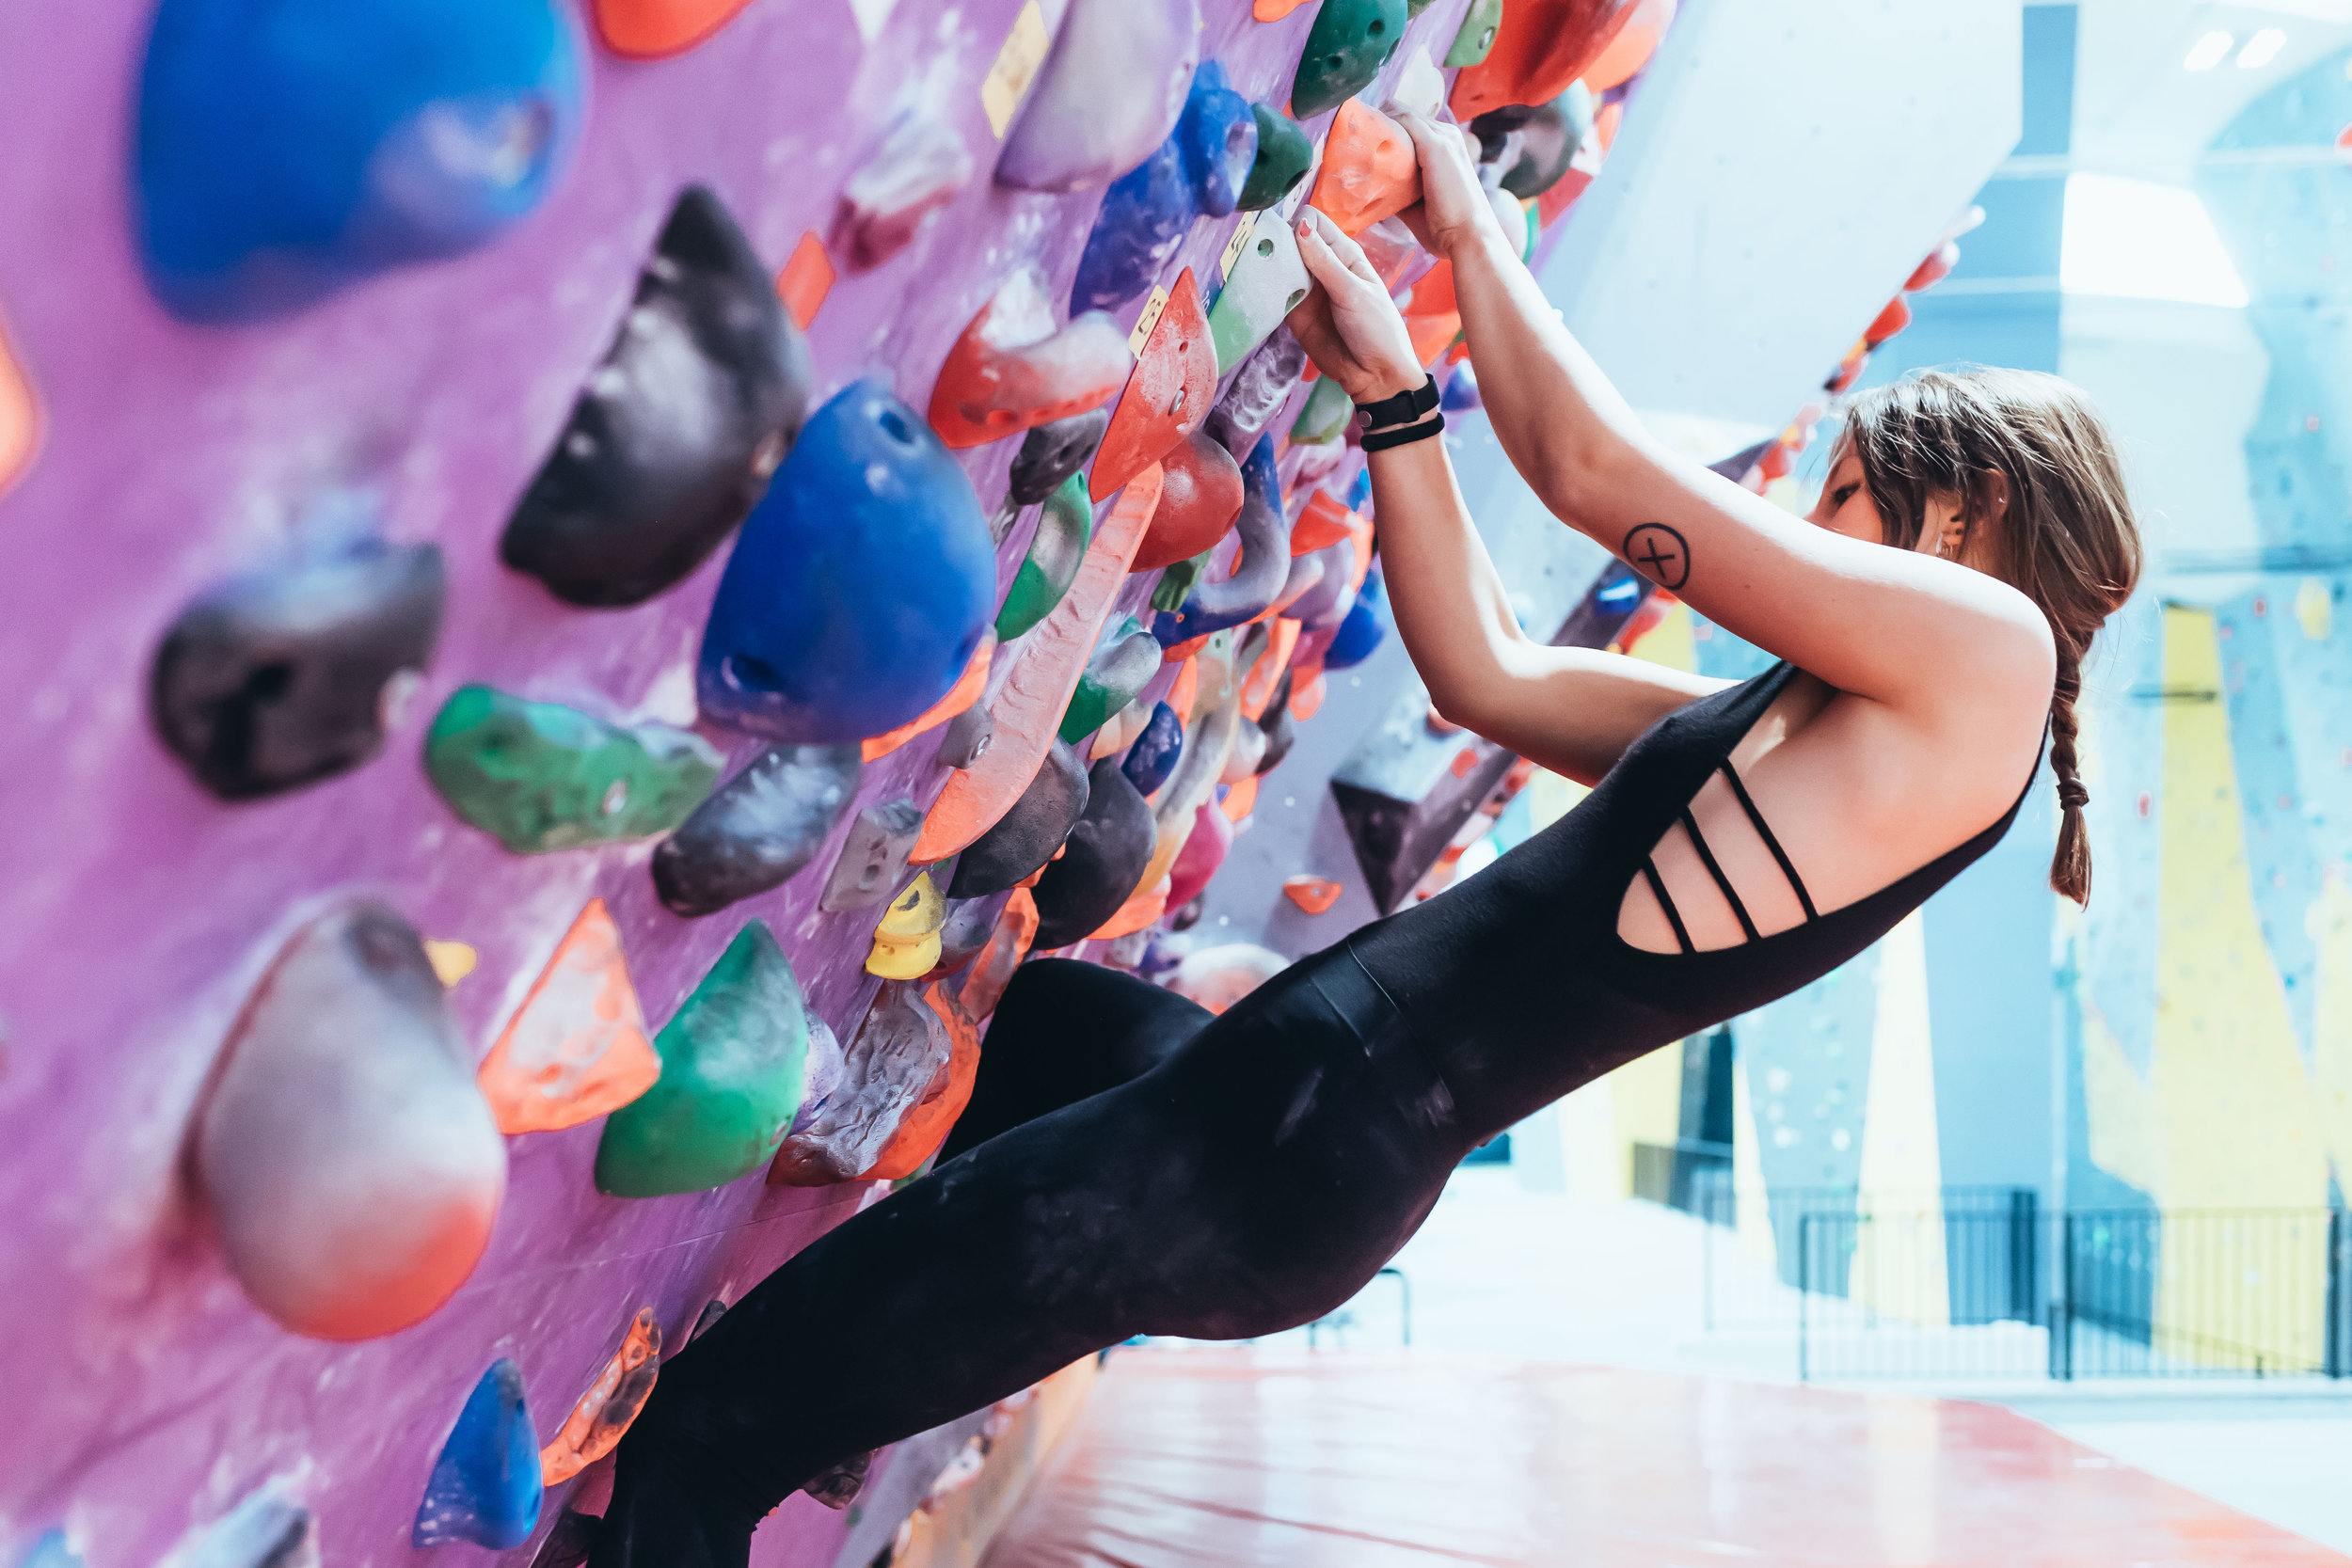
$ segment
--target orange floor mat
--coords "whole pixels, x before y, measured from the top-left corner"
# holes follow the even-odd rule
[[[1709,1568],[1781,1564],[1848,1568],[2089,1568],[2352,1564],[2349,1559],[2086,1449],[2018,1415],[1990,1405],[1653,1372],[1422,1354],[1126,1350],[1114,1356],[1085,1414],[986,1560],[986,1568],[1431,1568],[1460,1563],[1517,1568]]]

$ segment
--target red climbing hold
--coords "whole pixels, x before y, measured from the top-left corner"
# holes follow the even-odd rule
[[[1291,549],[1294,557],[1313,553],[1351,537],[1355,531],[1356,516],[1348,508],[1327,491],[1319,488],[1311,492],[1300,515],[1292,528]]]
[[[1096,455],[1089,480],[1090,497],[1098,502],[1107,499],[1201,425],[1211,409],[1216,380],[1216,357],[1203,304],[1191,269],[1183,270],[1122,393]]]
[[[1130,571],[1156,570],[1191,558],[1216,546],[1236,523],[1245,499],[1241,470],[1230,452],[1203,430],[1198,430],[1175,445],[1161,460],[1165,479],[1160,502]]]
[[[1904,292],[1915,293],[1931,288],[1951,275],[1961,258],[1961,249],[1956,242],[1947,241],[1924,259],[1904,284]]]
[[[929,413],[930,422],[949,448],[970,448],[1096,407],[1116,392],[1135,363],[1122,335],[1107,314],[1089,311],[1057,331],[1041,272],[1032,265],[1016,270],[979,309],[949,353],[935,384]]]
[[[1865,333],[1864,341],[1867,347],[1873,351],[1900,333],[1912,324],[1913,312],[1906,299],[1899,293],[1873,321]]]
[[[1456,119],[1465,122],[1491,109],[1513,104],[1539,104],[1550,102],[1597,61],[1643,7],[1645,0],[1516,0],[1505,6],[1494,43],[1484,62],[1460,71],[1449,100]]]
[[[596,0],[594,14],[598,34],[612,52],[629,59],[656,59],[685,53],[719,31],[748,5],[750,0]]]
[[[1351,98],[1341,103],[1329,129],[1318,174],[1308,203],[1325,214],[1344,233],[1353,236],[1421,200],[1419,163],[1415,146],[1400,125],[1360,101]]]

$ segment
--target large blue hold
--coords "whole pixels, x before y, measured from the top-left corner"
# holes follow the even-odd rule
[[[1325,657],[1325,669],[1343,670],[1360,663],[1378,648],[1388,630],[1377,608],[1381,596],[1379,576],[1375,573],[1368,577],[1354,606],[1341,625]]]
[[[946,695],[966,666],[994,611],[995,567],[989,529],[968,479],[923,419],[876,381],[866,379],[839,392],[809,420],[765,497],[744,524],[716,596],[699,658],[697,691],[704,716],[785,743],[831,745],[881,735],[917,717]]]
[[[135,134],[136,223],[150,285],[167,309],[189,321],[240,322],[279,315],[386,268],[457,254],[485,243],[537,207],[566,165],[584,119],[583,45],[565,7],[531,0],[162,0],[148,44]]]
[[[412,1544],[421,1548],[462,1541],[501,1551],[523,1544],[536,1528],[543,1493],[539,1447],[527,1411],[522,1375],[513,1360],[502,1357],[492,1364],[474,1387],[433,1468],[412,1528]]]
[[[1231,88],[1221,66],[1210,60],[1197,70],[1178,126],[1148,159],[1108,187],[1077,270],[1071,309],[1073,316],[1088,310],[1116,310],[1148,290],[1200,215],[1221,216],[1233,213],[1256,154],[1258,125],[1249,102]]]
[[[1169,704],[1158,703],[1139,737],[1131,745],[1121,768],[1140,795],[1150,796],[1160,788],[1173,772],[1182,752],[1184,736],[1182,721]]]

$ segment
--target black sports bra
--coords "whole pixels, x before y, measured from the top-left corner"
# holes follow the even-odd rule
[[[1671,711],[1645,731],[1587,798],[1557,822],[1454,889],[1359,931],[1350,943],[1401,1008],[1466,1110],[1483,1101],[1479,1120],[1503,1126],[1612,1067],[1795,991],[1858,955],[1999,841],[2013,822],[2027,792],[1984,831],[1876,893],[1821,912],[1729,766],[1729,756],[1797,672],[1786,661],[1758,676]],[[1670,899],[1661,896],[1682,950],[1659,953],[1625,942],[1616,930],[1623,896],[1635,877],[1656,878],[1650,853],[1676,822],[1682,821],[1749,938],[1734,947],[1694,949]],[[1723,772],[1797,893],[1806,919],[1785,930],[1760,935],[1690,820],[1691,801],[1715,773]]]

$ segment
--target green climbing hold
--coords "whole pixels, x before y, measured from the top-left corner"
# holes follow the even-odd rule
[[[810,1028],[798,979],[765,923],[755,919],[744,927],[654,1041],[662,1062],[661,1077],[644,1095],[609,1116],[595,1160],[595,1185],[610,1196],[648,1197],[713,1189],[764,1166],[781,1145],[803,1098]]]
[[[1289,439],[1295,444],[1321,444],[1339,438],[1354,410],[1353,403],[1334,380],[1327,376],[1317,381],[1292,429]]]
[[[1090,540],[1092,511],[1085,474],[1073,473],[1047,498],[1037,531],[994,623],[999,641],[1009,641],[1035,626],[1057,605],[1073,581]]]
[[[424,740],[424,765],[432,783],[458,816],[518,853],[536,853],[658,836],[678,826],[713,791],[723,765],[715,748],[690,733],[652,723],[625,729],[560,704],[532,702],[483,685],[459,688],[442,707]]]
[[[1238,200],[1238,211],[1257,211],[1280,201],[1307,176],[1313,160],[1313,147],[1300,127],[1286,116],[1262,103],[1252,105],[1258,128],[1257,151]]]
[[[1448,67],[1468,67],[1483,63],[1491,50],[1499,32],[1504,0],[1472,0],[1464,21],[1442,63]]]
[[[1163,660],[1161,643],[1133,616],[1128,616],[1103,636],[1082,674],[1058,731],[1061,739],[1073,745],[1097,731],[1139,694],[1160,670]]]
[[[1174,613],[1180,610],[1192,589],[1205,571],[1215,552],[1213,548],[1168,567],[1151,595],[1150,604],[1154,610]]]
[[[1294,115],[1309,118],[1332,108],[1371,83],[1402,40],[1406,19],[1406,0],[1324,0],[1308,38],[1294,81],[1290,108]]]

